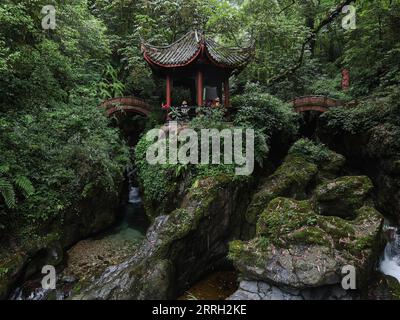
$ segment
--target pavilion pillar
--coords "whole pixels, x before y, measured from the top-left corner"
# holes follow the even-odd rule
[[[226,107],[230,107],[230,100],[229,83],[229,76],[226,76],[225,80],[224,81],[224,96],[225,94],[224,105]]]
[[[203,106],[203,82],[204,78],[203,73],[201,70],[198,70],[196,75],[197,89],[197,105],[199,106]]]
[[[171,106],[172,102],[171,96],[172,84],[172,80],[170,75],[168,73],[166,76],[166,104],[169,108]]]

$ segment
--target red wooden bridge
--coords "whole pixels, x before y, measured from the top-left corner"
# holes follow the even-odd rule
[[[117,113],[136,114],[141,116],[148,117],[152,110],[152,106],[144,100],[142,99],[131,96],[127,97],[122,97],[109,99],[103,102],[100,107],[105,109],[107,116],[110,117]]]
[[[341,101],[325,96],[314,95],[312,96],[308,96],[298,97],[288,103],[292,104],[296,112],[315,111],[323,113],[327,111],[331,108],[342,106],[345,104]]]

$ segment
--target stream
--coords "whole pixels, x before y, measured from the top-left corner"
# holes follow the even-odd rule
[[[392,276],[393,277],[400,281],[400,231],[399,227],[393,226],[386,222],[384,226],[384,231],[389,239],[389,241],[385,248],[383,255],[381,259],[379,267],[379,271],[386,275]]]
[[[41,283],[42,279],[44,275],[38,274],[29,279],[23,281],[10,295],[10,300],[65,300],[74,292],[78,292],[81,288],[93,281],[104,272],[107,267],[119,264],[129,258],[140,243],[145,237],[146,232],[149,225],[142,204],[139,187],[129,186],[128,196],[121,210],[121,220],[109,229],[94,236],[79,242],[67,251],[65,255],[64,262],[56,268],[57,279],[55,290],[43,289]]]
[[[107,268],[120,264],[129,259],[145,237],[149,225],[142,204],[139,188],[135,186],[132,176],[128,174],[128,187],[125,192],[124,203],[121,207],[120,219],[115,225],[101,233],[79,242],[67,251],[63,263],[57,267],[57,284],[55,290],[47,290],[42,288],[41,282],[43,275],[39,274],[20,282],[10,296],[10,300],[64,300],[69,298],[73,293],[77,293],[100,277]],[[238,289],[237,271],[221,271],[215,270],[195,283],[177,299],[182,300],[222,300],[227,298]],[[381,273],[394,277],[400,281],[400,228],[385,221],[383,231],[388,241],[380,259],[378,269]]]

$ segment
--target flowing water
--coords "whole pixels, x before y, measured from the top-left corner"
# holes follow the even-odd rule
[[[388,275],[394,277],[400,281],[400,231],[399,227],[392,226],[385,222],[384,231],[389,239],[389,241],[385,248],[384,253],[381,259],[379,269],[383,274]]]
[[[67,258],[64,264],[57,268],[57,275],[56,290],[51,290],[43,289],[41,283],[42,279],[44,275],[39,274],[23,282],[14,290],[10,296],[10,300],[63,300],[68,298],[71,294],[72,290],[81,285],[77,282],[80,280],[87,283],[93,281],[108,267],[121,263],[130,257],[135,249],[144,238],[149,224],[143,209],[139,188],[133,186],[130,182],[129,193],[126,202],[122,209],[121,216],[121,221],[113,227],[93,237],[81,241],[71,248],[66,254]]]

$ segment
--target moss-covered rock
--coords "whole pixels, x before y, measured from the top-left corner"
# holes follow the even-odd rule
[[[333,151],[329,150],[329,158],[326,160],[319,163],[319,172],[318,174],[319,180],[330,180],[340,175],[346,163],[346,160],[344,156]]]
[[[374,300],[400,300],[400,281],[395,278],[391,276],[382,274],[381,273],[377,273],[374,278],[372,282],[370,288],[369,286],[368,298]]]
[[[383,217],[372,207],[363,207],[356,211],[356,218],[352,221],[345,220],[338,217],[322,216],[313,211],[311,201],[298,201],[286,198],[277,198],[272,200],[265,211],[261,215],[257,224],[257,236],[249,242],[237,241],[230,243],[229,256],[238,270],[242,272],[245,278],[252,280],[259,280],[296,288],[303,288],[334,284],[341,280],[341,268],[346,265],[352,265],[356,267],[360,287],[365,285],[367,277],[371,271],[381,249],[381,232]]]
[[[282,164],[263,184],[258,192],[254,196],[246,214],[246,219],[248,223],[255,225],[258,217],[268,205],[270,201],[277,197],[281,196],[292,197],[298,199],[305,199],[307,188],[316,176],[319,168],[314,164],[307,161],[301,156],[297,155],[289,155]]]
[[[249,178],[240,179],[229,175],[220,175],[203,179],[194,185],[183,200],[181,206],[168,215],[157,217],[147,232],[145,240],[131,259],[105,272],[101,278],[74,298],[79,299],[171,299],[183,293],[191,283],[197,280],[215,265],[225,260],[229,241],[240,236],[244,218],[244,213],[249,201],[248,186]],[[160,265],[159,261],[169,261]]]
[[[0,245],[0,299],[6,299],[17,281],[25,279],[40,271],[44,265],[52,265],[57,266],[63,260],[63,250],[74,244],[83,238],[93,235],[110,226],[115,222],[118,212],[119,199],[118,192],[110,192],[100,189],[98,195],[93,197],[85,199],[80,202],[78,208],[72,208],[66,209],[62,216],[44,221],[32,221],[26,220],[17,223],[13,230],[9,232],[15,235],[15,240],[8,243],[5,239]]]
[[[341,171],[344,166],[346,161],[345,157],[331,150],[323,144],[307,139],[300,139],[290,148],[289,153],[291,155],[295,155],[299,156],[303,158],[307,161],[314,164],[318,165],[319,171],[318,175],[321,180],[328,179],[332,179],[340,175]]]
[[[368,199],[368,196],[373,187],[371,180],[365,176],[345,176],[347,177],[342,177],[329,181],[323,183],[316,188],[314,197],[316,206],[320,214],[329,216],[354,217],[355,211],[364,205]]]
[[[284,245],[292,235],[293,231],[297,231],[296,238],[298,239],[307,234],[313,233],[315,237],[318,232],[316,225],[318,217],[312,209],[311,203],[308,201],[297,201],[286,198],[277,198],[272,200],[265,211],[261,215],[257,223],[257,236],[266,237],[272,242],[278,245]],[[309,232],[308,227],[315,227],[312,231]],[[302,238],[307,242],[307,236]]]
[[[22,254],[16,254],[12,256],[11,255],[3,256],[0,262],[0,299],[6,299],[8,295],[10,288],[17,279],[19,275],[20,275],[27,260],[27,256]]]

